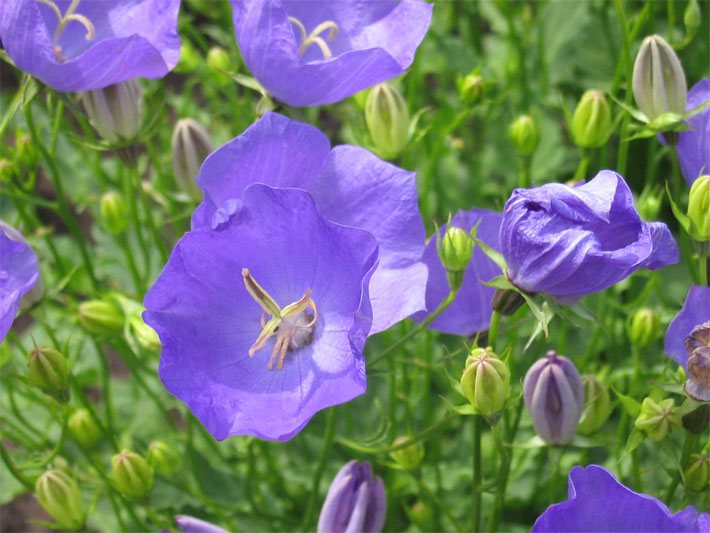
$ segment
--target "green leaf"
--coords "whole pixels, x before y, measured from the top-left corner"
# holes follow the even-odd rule
[[[551,317],[548,319],[543,308],[535,302],[533,297],[525,293],[521,292],[520,294],[522,295],[541,327],[544,333],[546,338],[549,336],[548,323]]]
[[[666,190],[669,202],[671,206],[672,211],[675,217],[681,226],[688,235],[691,228],[691,222],[689,218],[683,213],[674,201],[672,196],[668,187],[668,183],[666,183]]]
[[[445,403],[448,408],[452,411],[457,413],[461,415],[475,415],[480,414],[477,410],[473,405],[469,403],[461,405],[454,404],[445,398],[446,397],[441,396]]]
[[[231,76],[237,83],[243,86],[258,92],[262,94],[266,94],[266,91],[262,85],[253,77],[238,73],[231,74]]]
[[[501,270],[504,274],[507,270],[507,264],[502,254],[485,244],[480,238],[474,237],[476,244],[480,247],[484,254],[496,264]]]
[[[634,428],[629,436],[624,450],[624,454],[629,454],[636,450],[645,439],[646,437],[645,433],[635,428]]]
[[[640,412],[641,408],[641,404],[634,399],[628,396],[624,395],[612,387],[613,392],[615,393],[618,398],[624,409],[631,418],[636,419]]]
[[[502,290],[513,290],[519,292],[515,287],[505,275],[500,275],[487,282],[482,282],[483,285]]]

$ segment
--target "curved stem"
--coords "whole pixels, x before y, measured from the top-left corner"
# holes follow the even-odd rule
[[[313,477],[311,490],[302,526],[302,530],[311,530],[311,525],[317,505],[321,481],[332,446],[335,434],[336,416],[336,409],[331,407],[327,414],[326,427],[320,457]]]
[[[482,492],[481,451],[481,438],[483,427],[483,417],[476,414],[473,418],[473,446],[472,475],[473,479],[472,496],[472,532],[480,531]]]

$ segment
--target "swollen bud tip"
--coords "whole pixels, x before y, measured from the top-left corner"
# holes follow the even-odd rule
[[[408,142],[410,119],[406,103],[399,90],[394,86],[388,83],[381,83],[372,88],[368,95],[365,106],[365,117],[367,126],[377,151],[384,159],[392,159],[399,155]]]
[[[510,372],[505,362],[498,358],[489,346],[488,348],[474,348],[466,360],[465,368],[460,382],[462,391],[464,395],[480,414],[487,416],[497,413],[503,409],[510,389]]]
[[[574,142],[581,148],[595,148],[604,145],[607,141],[611,132],[612,120],[610,107],[603,93],[595,90],[588,90],[583,95],[574,112],[570,128]]]
[[[539,143],[539,133],[536,125],[533,119],[530,115],[521,115],[509,126],[509,135],[519,156],[528,157],[533,155]]]

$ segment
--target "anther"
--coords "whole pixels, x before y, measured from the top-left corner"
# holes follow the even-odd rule
[[[291,23],[298,28],[301,39],[301,43],[299,47],[299,52],[302,56],[310,46],[314,45],[318,46],[325,59],[329,59],[333,56],[330,48],[324,39],[319,35],[328,30],[326,38],[328,42],[333,42],[337,35],[339,29],[337,24],[332,20],[325,21],[319,24],[309,33],[307,33],[305,27],[301,21],[295,17],[289,16],[288,18]]]
[[[89,18],[75,12],[81,0],[73,0],[67,9],[66,13],[62,14],[60,8],[51,0],[34,0],[51,8],[55,15],[58,21],[58,25],[53,38],[53,49],[56,59],[61,62],[66,61],[66,57],[62,55],[62,49],[58,42],[64,30],[70,21],[74,21],[80,23],[86,30],[85,40],[90,41],[96,37],[95,27]]]

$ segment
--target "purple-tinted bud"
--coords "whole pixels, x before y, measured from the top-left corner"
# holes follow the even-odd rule
[[[545,357],[534,364],[527,373],[523,385],[525,406],[530,414],[536,431],[545,442],[552,445],[568,444],[574,438],[584,405],[584,391],[582,379],[574,364],[564,356],[559,356],[551,350]]]
[[[176,523],[181,533],[228,533],[228,531],[218,526],[202,520],[186,515],[175,516]]]
[[[376,533],[382,531],[386,514],[386,497],[384,485],[381,479],[373,476],[371,465],[366,462],[351,461],[344,466],[333,479],[320,514],[317,531],[321,533],[355,532]]]

